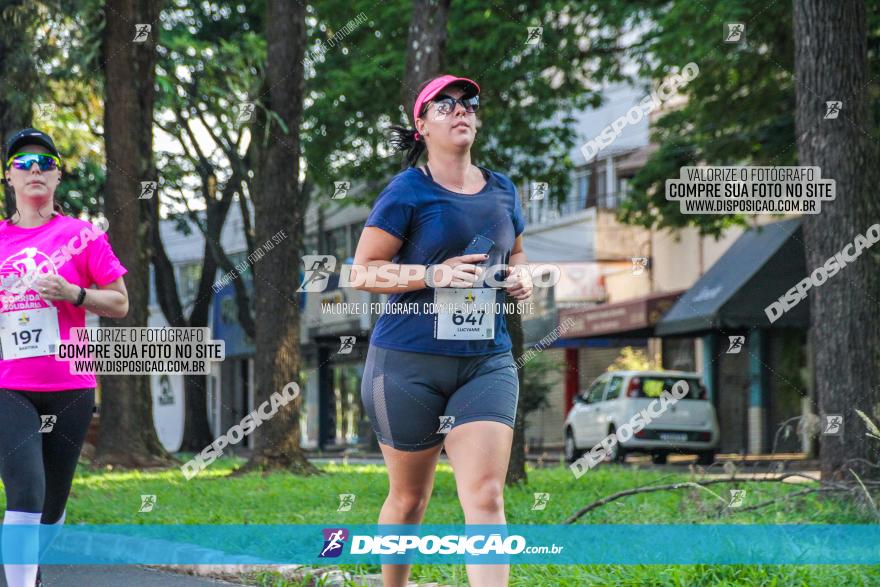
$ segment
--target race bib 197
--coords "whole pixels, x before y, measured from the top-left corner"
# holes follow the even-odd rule
[[[15,359],[49,355],[54,355],[57,342],[60,338],[57,311],[55,307],[13,311],[0,314],[0,359]]]

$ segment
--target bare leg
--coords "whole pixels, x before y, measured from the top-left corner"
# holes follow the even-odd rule
[[[513,435],[513,429],[502,423],[491,421],[476,421],[463,424],[454,428],[446,436],[445,449],[454,470],[458,496],[464,512],[466,524],[505,524],[503,492]],[[500,587],[508,585],[510,565],[504,564],[491,565],[467,565],[467,573],[471,587]]]
[[[380,512],[379,524],[420,524],[433,489],[434,475],[442,444],[422,451],[413,452],[398,450],[384,444],[380,444],[389,475],[389,493]],[[384,564],[382,568],[383,583],[384,587],[406,587],[411,565],[399,565]]]

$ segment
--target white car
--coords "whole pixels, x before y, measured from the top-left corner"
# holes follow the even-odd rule
[[[630,423],[634,432],[627,440],[619,438],[607,455],[608,460],[622,462],[628,452],[650,453],[654,463],[663,464],[670,452],[697,454],[701,464],[712,464],[719,438],[719,429],[715,410],[697,373],[677,371],[612,371],[604,374],[595,380],[589,388],[577,396],[564,424],[564,450],[567,461],[572,463],[596,446],[607,436],[615,433],[623,423]],[[649,409],[649,405],[665,391],[671,391],[674,384],[683,379],[688,385],[687,395],[676,402],[668,402],[666,411],[659,413],[659,402]],[[647,410],[645,418],[632,419],[642,410]],[[644,427],[638,431],[641,422],[645,422]]]

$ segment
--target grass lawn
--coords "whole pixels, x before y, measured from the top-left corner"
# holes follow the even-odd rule
[[[285,474],[251,474],[230,479],[226,476],[240,461],[221,458],[190,482],[185,480],[179,469],[151,472],[90,470],[80,466],[68,506],[68,521],[78,523],[105,524],[374,524],[388,487],[384,466],[327,464],[321,467],[327,475],[301,478]],[[636,586],[799,585],[880,585],[880,569],[876,566],[845,566],[823,565],[724,566],[588,565],[578,566],[520,565],[511,567],[511,586],[628,585]],[[869,511],[854,503],[833,497],[810,495],[790,502],[720,518],[711,516],[721,503],[707,491],[694,489],[629,496],[589,513],[578,523],[650,524],[691,523],[874,523]],[[576,480],[566,467],[529,470],[529,485],[505,491],[508,524],[558,524],[580,507],[612,493],[637,486],[687,480],[687,474],[604,465]],[[450,466],[439,465],[434,492],[424,522],[428,524],[463,523]],[[420,565],[413,568],[412,580],[467,585],[464,565]],[[748,503],[757,503],[809,486],[802,484],[759,483],[748,485]],[[351,512],[337,512],[339,493],[353,493],[357,497]],[[534,492],[549,492],[551,498],[544,511],[531,511]],[[156,494],[156,505],[151,513],[138,513],[142,494]],[[261,576],[261,584],[284,587],[291,585],[273,576]],[[711,489],[723,497],[733,485],[720,484]],[[360,572],[378,572],[379,567],[345,567]]]

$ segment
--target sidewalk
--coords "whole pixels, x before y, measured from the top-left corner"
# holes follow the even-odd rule
[[[118,587],[122,585],[141,587],[212,587],[229,586],[235,584],[204,577],[198,577],[173,573],[130,565],[106,565],[102,566],[80,565],[53,565],[43,567],[42,572],[44,583],[52,587]],[[5,577],[0,572],[0,586],[7,587]]]

